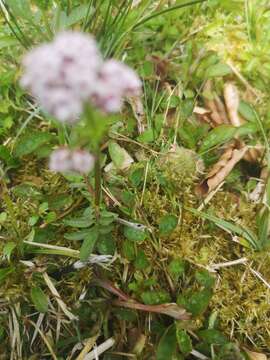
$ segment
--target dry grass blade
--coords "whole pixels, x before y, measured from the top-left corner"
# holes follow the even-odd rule
[[[42,243],[37,243],[29,241],[22,241],[26,244],[36,247],[38,247],[54,251],[54,253],[59,255],[68,256],[78,259],[79,257],[79,251],[64,247],[60,246],[53,245]]]
[[[267,360],[267,356],[261,353],[254,352],[250,351],[249,350],[245,348],[245,351],[248,356],[249,359],[252,360]]]
[[[99,334],[96,335],[88,339],[87,340],[83,349],[80,353],[76,359],[77,360],[84,360],[89,351],[92,349],[95,344],[97,339],[99,336]]]
[[[129,102],[131,106],[135,117],[137,121],[137,125],[138,133],[141,134],[144,132],[145,128],[145,115],[144,108],[142,100],[143,99],[139,96],[128,97],[128,102]]]
[[[19,308],[19,304],[17,304],[17,307],[15,304],[16,309],[13,307],[10,308],[11,313],[9,317],[9,328],[10,334],[11,350],[10,359],[18,359],[22,358],[22,343],[21,339],[20,328],[16,313],[20,310]]]
[[[113,284],[106,280],[95,279],[94,283],[112,293],[120,298],[122,300],[117,300],[113,301],[113,305],[128,308],[149,312],[164,314],[172,317],[179,320],[187,320],[190,318],[190,314],[183,308],[174,303],[169,303],[158,305],[148,305],[142,304],[136,301],[135,301],[123,292],[115,287]]]
[[[166,315],[178,320],[189,320],[190,318],[190,314],[183,308],[174,303],[169,303],[158,305],[147,305],[131,301],[126,301],[128,302],[118,300],[114,300],[116,301],[113,301],[113,305],[119,306],[127,308],[139,310],[141,311],[157,313]]]
[[[66,305],[61,298],[58,292],[54,286],[47,273],[45,272],[43,275],[45,282],[53,295],[54,295],[59,306],[67,317],[72,321],[75,320],[77,320],[77,317],[71,313],[68,309]]]
[[[51,355],[53,360],[57,360],[58,359],[51,346],[50,343],[46,337],[40,329],[35,323],[28,319],[27,321],[32,325],[39,334],[46,345]]]
[[[115,339],[113,337],[111,338],[110,338],[103,343],[97,347],[92,351],[84,357],[84,360],[93,360],[98,359],[99,355],[103,354],[106,351],[112,347],[115,343]]]

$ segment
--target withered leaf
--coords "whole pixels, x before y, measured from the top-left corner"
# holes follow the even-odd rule
[[[207,98],[209,97],[205,97],[205,104],[207,108],[211,111],[210,117],[212,121],[211,122],[212,127],[214,127],[224,123],[224,120],[220,114],[218,110],[215,100],[213,95],[213,99]],[[211,80],[207,80],[204,87],[204,93],[208,95],[212,94],[213,92],[213,84]]]
[[[133,301],[127,301],[115,300],[114,302],[113,300],[113,305],[139,310],[147,312],[150,312],[162,314],[172,317],[175,319],[180,320],[186,320],[190,319],[190,315],[184,308],[179,306],[175,303],[168,303],[157,305],[147,305],[143,304]]]
[[[238,114],[238,109],[240,101],[239,93],[237,88],[233,83],[229,82],[224,85],[224,98],[229,118],[231,124],[237,127],[241,126],[242,121],[241,120]]]
[[[248,350],[245,347],[245,351],[248,356],[249,359],[252,360],[267,360],[267,356],[262,353],[253,352]]]
[[[145,128],[145,114],[142,100],[141,96],[132,96],[127,99],[130,104],[133,111],[135,117],[137,121],[137,125],[138,133],[141,134],[144,132]]]
[[[217,163],[213,167],[208,174],[206,179],[199,185],[198,185],[196,190],[198,195],[203,196],[207,194],[216,188],[228,175],[232,170],[237,163],[243,158],[248,148],[245,146],[239,149],[235,147],[235,143],[233,145],[227,148]]]

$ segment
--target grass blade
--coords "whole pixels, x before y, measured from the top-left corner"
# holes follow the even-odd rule
[[[194,0],[183,4],[179,4],[165,9],[154,13],[142,19],[142,20],[135,24],[134,29],[140,26],[150,20],[152,20],[152,19],[165,14],[169,12],[173,11],[186,7],[194,5],[208,1],[206,0]]]

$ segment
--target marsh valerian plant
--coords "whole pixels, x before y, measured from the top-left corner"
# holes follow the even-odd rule
[[[103,60],[96,41],[91,35],[73,31],[59,33],[52,42],[41,45],[28,52],[23,60],[24,72],[21,81],[21,86],[28,90],[40,105],[44,112],[53,117],[65,126],[70,126],[70,140],[68,146],[62,146],[52,152],[49,163],[50,170],[58,172],[76,172],[84,176],[89,190],[95,196],[95,204],[96,224],[98,224],[100,212],[101,182],[100,147],[108,126],[106,124],[109,114],[119,112],[126,96],[139,96],[141,92],[141,81],[134,70],[123,63],[113,59]],[[90,187],[88,175],[93,168],[95,173],[95,191]],[[96,239],[98,234],[94,234],[92,244]],[[85,249],[87,254],[89,249]]]

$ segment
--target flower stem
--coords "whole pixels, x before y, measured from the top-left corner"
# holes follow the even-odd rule
[[[98,145],[96,153],[95,170],[95,207],[96,219],[100,218],[99,217],[100,209],[101,191],[101,173],[100,154],[100,148]]]

